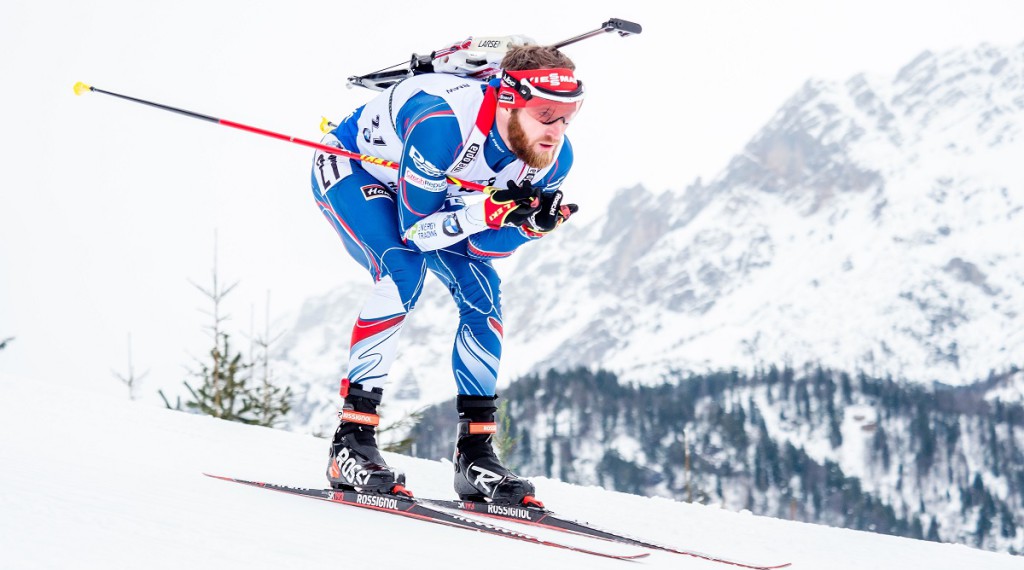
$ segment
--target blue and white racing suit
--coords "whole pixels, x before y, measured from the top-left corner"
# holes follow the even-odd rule
[[[491,85],[453,75],[428,74],[411,77],[391,87],[349,115],[325,137],[322,143],[400,163],[398,170],[317,151],[312,168],[312,191],[321,210],[340,236],[348,253],[368,270],[376,283],[353,328],[348,366],[348,379],[368,390],[385,385],[406,316],[416,304],[428,269],[446,285],[459,309],[460,318],[451,360],[459,395],[494,396],[501,355],[503,332],[499,278],[490,260],[508,256],[522,244],[540,237],[516,226],[490,230],[467,201],[484,195],[448,183],[447,175],[504,189],[508,181],[528,181],[548,192],[558,189],[572,165],[572,148],[564,136],[551,166],[535,170],[519,160],[500,137],[495,124],[497,79]]]

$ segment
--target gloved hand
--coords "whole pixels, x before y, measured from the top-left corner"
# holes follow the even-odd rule
[[[533,188],[530,181],[524,181],[521,185],[509,180],[506,190],[498,190],[488,196],[483,203],[484,207],[485,222],[490,229],[500,229],[503,225],[518,226],[522,224],[532,215],[537,212],[540,206],[539,189]]]
[[[528,231],[539,234],[545,234],[552,231],[573,214],[578,211],[578,206],[574,204],[561,205],[563,194],[559,189],[553,192],[541,193],[539,209],[527,219],[524,226]]]

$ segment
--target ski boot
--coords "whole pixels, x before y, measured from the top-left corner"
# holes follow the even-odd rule
[[[342,379],[341,395],[344,399],[343,409],[339,414],[341,421],[335,433],[331,446],[327,474],[331,487],[335,489],[413,496],[404,486],[405,474],[388,466],[379,451],[375,439],[375,430],[380,421],[376,409],[382,398],[382,389],[376,388],[371,391],[364,391],[361,384],[352,384],[346,379]]]
[[[502,465],[492,449],[491,440],[497,429],[494,416],[497,409],[495,402],[497,396],[488,397],[458,395],[457,402],[459,417],[456,447],[453,461],[455,469],[454,483],[455,491],[463,501],[488,501],[496,503],[532,506],[543,508],[543,504],[534,498],[535,488],[531,482],[518,476]]]

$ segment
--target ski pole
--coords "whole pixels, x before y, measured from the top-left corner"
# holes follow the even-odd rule
[[[269,137],[316,149],[328,153],[397,170],[400,167],[398,163],[373,156],[356,153],[344,149],[307,140],[232,121],[158,103],[93,87],[82,82],[77,82],[74,86],[75,95],[81,95],[89,91],[103,94],[191,117],[244,131]],[[452,183],[467,189],[490,194],[499,189],[477,183],[448,176],[448,180]]]

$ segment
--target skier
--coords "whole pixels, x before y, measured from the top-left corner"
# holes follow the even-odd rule
[[[347,378],[342,380],[343,409],[331,446],[327,475],[332,487],[408,495],[404,473],[387,466],[376,445],[377,412],[406,317],[416,304],[428,269],[447,286],[458,307],[460,318],[452,355],[458,410],[454,488],[461,499],[537,505],[533,484],[501,465],[490,442],[496,431],[496,384],[502,348],[503,329],[499,278],[490,261],[508,256],[520,246],[554,230],[578,209],[574,204],[562,204],[561,185],[572,164],[572,149],[564,134],[583,103],[583,84],[575,79],[573,62],[554,47],[512,44],[500,61],[500,75],[486,82],[450,73],[426,73],[402,80],[350,114],[325,136],[322,143],[400,163],[398,171],[318,151],[312,167],[312,188],[318,206],[340,236],[347,252],[370,272],[375,283],[358,316],[352,332]],[[481,195],[449,182],[448,176],[489,185],[497,190],[474,203],[472,199]]]

